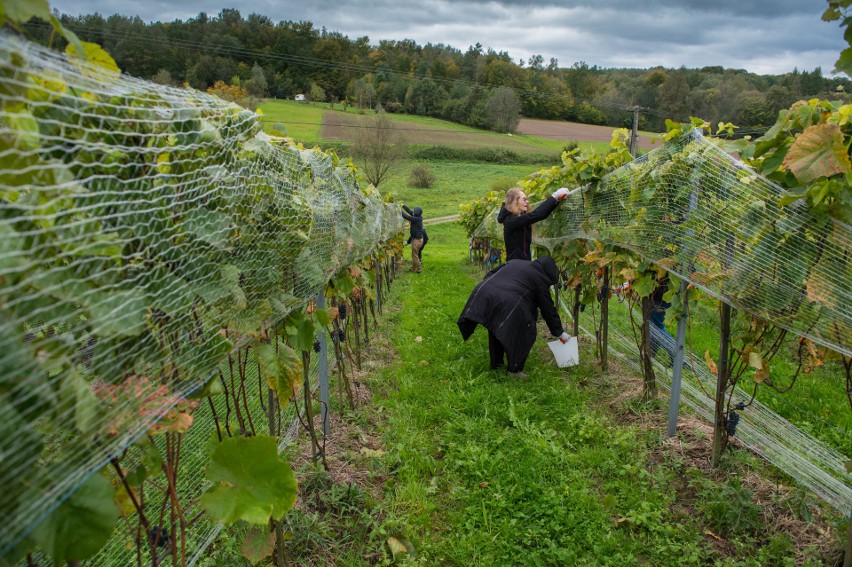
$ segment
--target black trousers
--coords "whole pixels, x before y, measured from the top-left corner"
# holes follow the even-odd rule
[[[523,357],[518,357],[514,358],[508,355],[503,345],[493,333],[488,331],[489,341],[490,368],[493,370],[502,368],[504,364],[504,354],[508,359],[507,370],[510,372],[519,372],[523,371],[529,352],[525,353]]]

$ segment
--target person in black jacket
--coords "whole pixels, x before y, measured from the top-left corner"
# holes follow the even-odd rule
[[[506,198],[498,214],[497,222],[503,225],[506,260],[519,259],[531,260],[532,224],[548,217],[555,209],[560,201],[574,192],[562,187],[546,199],[534,211],[529,211],[529,201],[522,189],[515,187],[507,191]]]
[[[422,249],[429,239],[423,226],[422,208],[418,207],[411,209],[403,203],[402,205],[403,211],[402,215],[404,219],[410,222],[410,236],[408,242],[412,247],[412,266],[411,271],[418,273],[422,273]]]
[[[563,327],[550,293],[550,287],[558,282],[558,271],[554,260],[548,256],[543,256],[532,262],[518,259],[511,260],[486,274],[485,279],[473,289],[457,323],[465,341],[470,337],[478,324],[484,325],[489,334],[490,369],[502,368],[506,355],[508,375],[525,379],[523,371],[528,356],[536,339],[536,322],[540,311],[552,335],[565,343],[570,339]]]

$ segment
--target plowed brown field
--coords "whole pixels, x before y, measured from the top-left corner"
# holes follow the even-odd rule
[[[396,128],[403,134],[408,144],[441,145],[462,148],[497,147],[521,152],[542,151],[509,136],[492,132],[456,130],[438,125],[421,124],[409,122],[395,121]],[[334,141],[352,141],[356,139],[357,129],[368,124],[368,116],[351,113],[335,112],[326,112],[323,116],[321,135],[324,139]]]
[[[520,152],[541,151],[526,144],[522,139],[492,132],[456,130],[439,126],[397,121],[396,124],[409,144],[440,145],[463,148],[498,147]],[[614,128],[610,127],[567,122],[527,119],[522,119],[517,130],[523,134],[540,136],[555,140],[585,142],[609,142]],[[367,117],[359,114],[339,112],[324,112],[321,135],[324,139],[334,141],[354,141],[358,128],[366,125]],[[651,144],[651,135],[640,135],[640,149],[649,150],[657,146]]]
[[[518,131],[524,134],[539,136],[557,140],[584,142],[585,141],[604,142],[608,143],[611,139],[614,128],[605,126],[600,126],[568,122],[531,119],[522,119],[518,127]],[[640,134],[639,139],[639,147],[644,150],[649,150],[659,146],[659,142],[652,144],[651,140],[652,136]]]

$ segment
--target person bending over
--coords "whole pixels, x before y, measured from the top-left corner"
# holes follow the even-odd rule
[[[552,335],[564,343],[570,339],[565,332],[550,293],[550,287],[558,282],[558,271],[554,260],[547,255],[531,261],[517,259],[511,260],[486,274],[485,279],[474,288],[457,322],[464,340],[470,337],[479,323],[489,331],[490,369],[503,368],[505,354],[509,376],[520,378],[528,377],[523,371],[525,364],[536,338],[536,322],[540,311]]]

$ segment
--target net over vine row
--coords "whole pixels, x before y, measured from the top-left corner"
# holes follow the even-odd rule
[[[852,227],[834,219],[814,216],[801,200],[782,207],[785,192],[705,138],[695,129],[603,177],[592,192],[585,190],[571,196],[548,219],[534,225],[533,242],[557,253],[561,245],[577,238],[615,244],[632,251],[738,309],[852,357],[852,243]],[[502,228],[496,221],[496,211],[488,216],[473,233],[475,237],[502,238]]]
[[[168,420],[187,395],[203,386],[229,354],[317,294],[336,271],[368,255],[382,242],[403,230],[398,207],[383,202],[377,192],[360,184],[351,168],[328,154],[291,147],[286,141],[263,134],[256,114],[200,92],[169,88],[123,76],[87,62],[67,58],[4,33],[0,37],[0,469],[0,556],[9,550],[92,472],[153,426],[182,427]]]
[[[781,207],[784,191],[693,130],[603,177],[593,190],[588,187],[569,197],[549,218],[534,225],[533,242],[559,255],[562,246],[575,239],[596,240],[628,249],[740,310],[847,355],[852,355],[852,267],[852,228],[833,219],[814,217],[801,202]],[[844,466],[845,457],[783,419],[755,400],[742,414],[738,438],[845,514],[852,503],[852,492]],[[682,394],[685,402],[704,417],[713,421],[715,381],[701,361],[688,359]],[[629,324],[610,319],[610,341],[617,353],[631,360],[637,354]],[[496,209],[474,230],[473,237],[502,240],[502,226],[496,222]],[[737,387],[732,402],[748,401],[750,396]],[[670,374],[659,367],[663,386]]]
[[[733,392],[731,404],[734,408],[741,403],[747,407],[738,410],[739,420],[735,435],[744,444],[843,514],[847,514],[852,506],[852,488],[847,479],[845,464],[848,458],[831,447],[798,428],[758,400],[752,400],[749,393],[738,387]],[[714,422],[716,376],[709,371],[702,357],[686,352],[679,398],[708,423]],[[638,353],[631,324],[626,312],[628,308],[625,302],[624,306],[611,305],[608,330],[608,351],[639,371]],[[666,389],[671,389],[671,369],[654,360],[656,383]],[[672,337],[663,336],[651,325],[651,332],[664,350],[674,351]],[[594,340],[595,330],[580,325],[581,331]],[[635,308],[634,318],[641,318],[640,308]],[[570,315],[569,305],[562,305],[563,311]],[[687,344],[692,342],[688,335]]]

